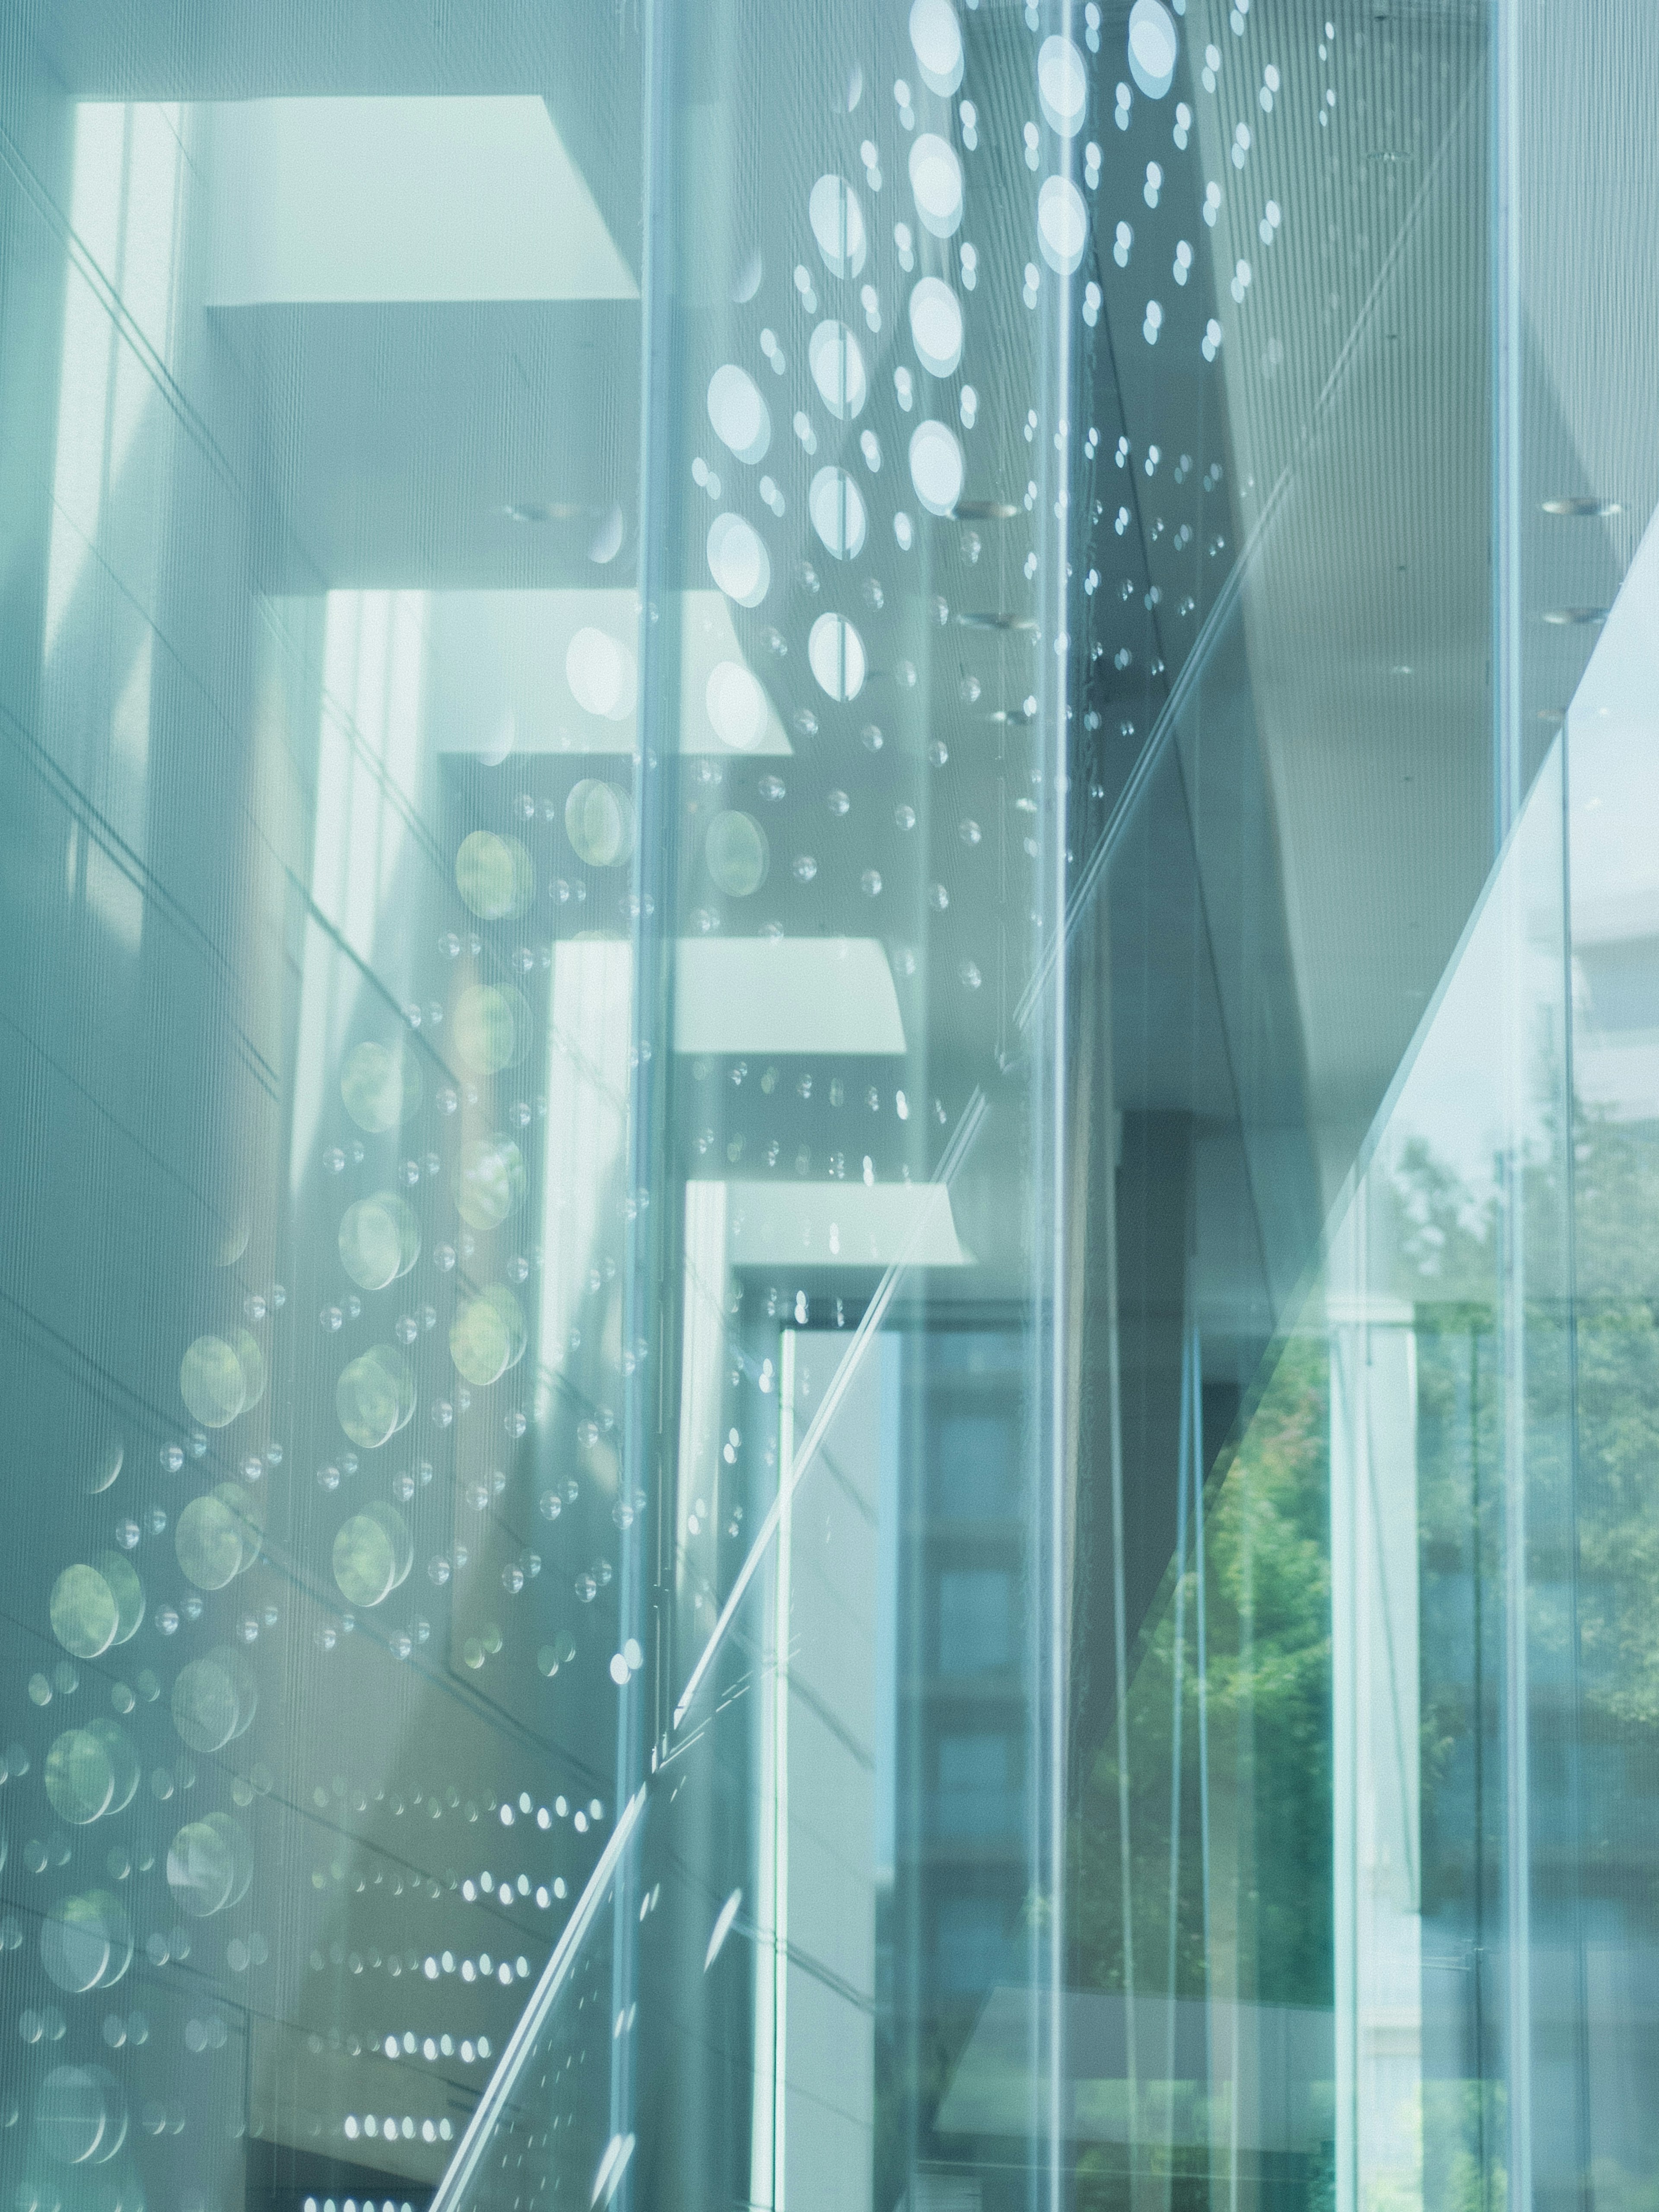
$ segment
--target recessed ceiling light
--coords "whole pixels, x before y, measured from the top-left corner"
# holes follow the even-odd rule
[[[1623,511],[1620,502],[1589,496],[1572,496],[1546,500],[1541,504],[1543,512],[1554,516],[1606,517],[1618,514]]]

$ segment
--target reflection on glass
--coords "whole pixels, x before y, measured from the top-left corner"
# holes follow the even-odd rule
[[[0,1306],[13,1552],[0,1721],[0,2190],[21,2206],[320,2212],[665,2205],[759,2212],[1546,2206],[1652,2194],[1650,1165],[1659,1036],[1650,697],[1659,472],[1627,411],[1650,358],[1641,137],[1610,126],[1653,70],[1643,24],[1475,15],[919,0],[901,9],[491,10],[192,25],[106,0],[19,23],[0,96],[0,336],[7,1197]]]

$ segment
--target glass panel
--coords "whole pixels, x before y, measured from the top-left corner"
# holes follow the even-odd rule
[[[620,1701],[609,1668],[637,1629],[620,1602],[641,1546],[618,1451],[635,961],[629,872],[637,575],[641,59],[635,27],[603,12],[579,27],[368,12],[350,25],[282,9],[266,22],[106,7],[15,20],[0,70],[3,101],[4,903],[19,951],[6,975],[3,1378],[18,1511],[5,1648],[0,2189],[21,2204],[426,2203],[614,1829]]]
[[[1336,1240],[1327,1297],[1338,1407],[1333,1426],[1334,1612],[1337,1631],[1338,2022],[1346,2042],[1339,2175],[1356,2197],[1402,2188],[1416,2199],[1455,2188],[1502,2189],[1528,2156],[1528,2009],[1539,2000],[1540,1887],[1524,1810],[1538,1778],[1527,1715],[1553,1705],[1561,1645],[1534,1578],[1558,1552],[1566,1441],[1562,1074],[1565,1027],[1559,765],[1547,762]]]
[[[0,62],[0,766],[7,937],[0,1330],[15,1558],[0,1654],[0,2188],[20,2205],[345,2212],[668,2203],[775,2212],[1511,2203],[1649,2191],[1648,1210],[1656,906],[1644,760],[1657,484],[1611,389],[1645,390],[1644,171],[1606,123],[1651,75],[1646,21],[1616,9],[1595,36],[1550,10],[944,0],[767,11],[728,0],[553,10],[505,0],[210,11],[94,0],[20,14]]]

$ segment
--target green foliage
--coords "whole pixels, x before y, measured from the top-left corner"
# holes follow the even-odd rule
[[[1547,1123],[1519,1181],[1524,1292],[1521,1346],[1528,1541],[1528,1653],[1540,1703],[1534,1796],[1556,1798],[1538,1871],[1547,1882],[1613,1905],[1632,1932],[1659,1923],[1651,1837],[1659,1797],[1659,1132],[1581,1106],[1570,1164],[1557,1130]],[[1506,1468],[1500,1275],[1504,1263],[1499,1193],[1474,1200],[1419,1139],[1401,1148],[1392,1178],[1397,1290],[1416,1301],[1420,1545],[1425,1595],[1437,1580],[1437,1633],[1423,1648],[1422,1759],[1425,1910],[1473,1898],[1481,1850],[1490,1889],[1498,1843],[1472,1779],[1480,1735],[1494,1759]]]
[[[1131,1677],[1127,1717],[1128,1768],[1121,1773],[1116,1736],[1096,1748],[1076,1796],[1069,1841],[1068,1934],[1076,1987],[1122,1989],[1131,1944],[1138,1990],[1170,1992],[1171,1870],[1174,1867],[1174,1994],[1191,1997],[1212,1989],[1215,1946],[1222,1942],[1231,1961],[1225,1993],[1270,2003],[1327,2005],[1331,2002],[1331,1779],[1329,1736],[1328,1395],[1326,1349],[1321,1339],[1290,1339],[1236,1455],[1206,1500],[1201,1565],[1206,1668],[1198,1669],[1199,1545],[1170,1569]],[[1126,1946],[1121,1802],[1128,1798],[1128,1936]],[[1206,1885],[1204,1781],[1207,1780],[1209,1881]]]

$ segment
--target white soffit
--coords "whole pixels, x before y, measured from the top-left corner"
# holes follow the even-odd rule
[[[782,1180],[733,1182],[726,1185],[726,1251],[732,1267],[958,1267],[972,1263],[957,1233],[948,1187],[943,1184],[800,1182]]]
[[[209,306],[244,307],[288,304],[637,299],[637,286],[540,97],[319,97],[211,103],[210,112],[214,228]]]
[[[841,938],[688,939],[678,940],[676,963],[675,1049],[713,1054],[840,1055],[902,1054],[906,1044],[896,993],[884,948],[878,940]]]

